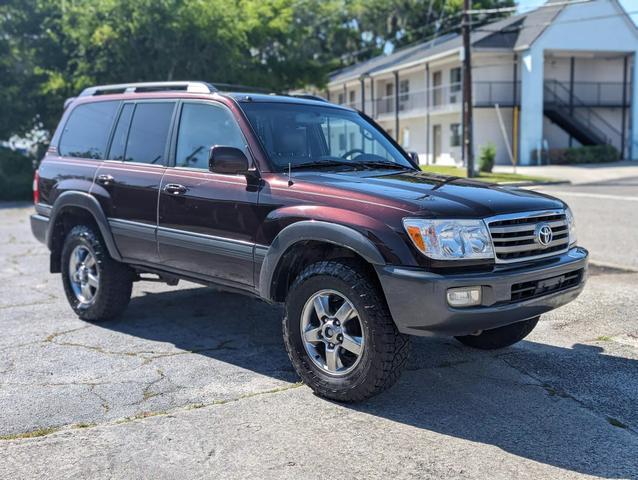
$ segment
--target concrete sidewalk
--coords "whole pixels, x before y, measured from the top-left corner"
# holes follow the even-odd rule
[[[517,166],[516,173],[526,175],[546,177],[558,180],[566,180],[575,185],[599,182],[631,177],[638,177],[638,161],[623,161],[619,162],[594,164],[568,165],[528,166]],[[498,165],[494,167],[494,172],[505,173],[512,173],[514,169],[510,165]]]

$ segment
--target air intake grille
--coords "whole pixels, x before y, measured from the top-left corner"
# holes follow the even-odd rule
[[[561,253],[568,249],[569,237],[567,219],[563,210],[558,211],[538,212],[516,215],[508,215],[490,218],[487,222],[494,245],[496,261],[500,263],[508,263],[527,260],[549,256]],[[551,230],[551,237],[546,235],[541,239],[539,233],[543,226],[548,226]],[[544,245],[541,240],[550,240]],[[547,232],[547,228],[542,231]]]
[[[522,301],[561,291],[578,285],[582,281],[583,273],[583,268],[560,276],[545,279],[514,284],[511,287],[511,302]]]

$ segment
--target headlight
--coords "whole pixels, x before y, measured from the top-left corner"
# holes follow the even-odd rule
[[[569,240],[569,246],[575,245],[577,241],[576,232],[576,226],[574,216],[570,208],[568,206],[565,211],[566,219],[568,224]]]
[[[485,223],[481,220],[432,220],[407,218],[402,221],[405,229],[413,243],[422,253],[430,258],[438,260],[476,259],[494,258],[494,253],[491,238]]]

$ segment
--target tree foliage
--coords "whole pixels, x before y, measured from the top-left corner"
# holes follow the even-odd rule
[[[458,28],[461,0],[7,0],[0,5],[0,100],[5,107],[0,120],[0,139],[16,134],[24,135],[36,128],[50,131],[58,121],[65,98],[75,95],[84,87],[95,84],[145,81],[201,79],[213,82],[246,84],[277,90],[325,84],[328,71],[428,37],[438,31]],[[474,0],[475,8],[511,5],[513,0]]]

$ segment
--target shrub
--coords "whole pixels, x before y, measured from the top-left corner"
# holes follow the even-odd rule
[[[576,164],[597,163],[612,162],[620,160],[620,155],[617,149],[610,145],[596,145],[594,146],[586,146],[566,148],[557,148],[542,152],[543,164],[557,165],[568,164]],[[533,151],[533,161],[536,162],[538,155],[538,151]]]
[[[492,143],[488,143],[488,144],[482,147],[480,151],[479,160],[479,172],[491,173],[493,169],[495,161],[496,152],[496,148]]]
[[[32,159],[9,149],[0,147],[0,200],[27,200],[31,198],[32,194],[33,168]]]

